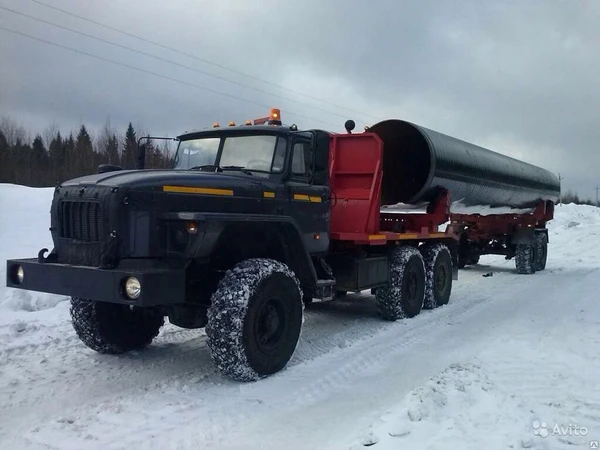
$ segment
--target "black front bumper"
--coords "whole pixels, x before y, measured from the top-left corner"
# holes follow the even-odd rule
[[[142,306],[153,306],[183,303],[185,298],[185,275],[187,263],[185,261],[127,260],[121,261],[117,268],[108,270],[89,267],[46,262],[39,262],[37,258],[30,259],[16,259],[7,261],[7,286],[21,289],[123,304]],[[141,283],[141,295],[134,301],[126,296],[124,290],[125,279],[132,276],[136,277]],[[16,274],[19,265],[23,268],[23,281],[19,284]]]

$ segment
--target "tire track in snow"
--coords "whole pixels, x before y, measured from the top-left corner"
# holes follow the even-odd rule
[[[23,333],[29,333],[33,327],[34,334],[47,336],[44,341],[27,342],[22,344],[15,344],[8,339],[10,335],[16,335],[8,331],[18,325],[18,323],[0,327],[0,336],[4,335],[8,343],[0,348],[0,358],[7,360],[30,354],[48,350],[58,352],[62,352],[82,346],[82,343],[74,333],[69,319],[68,323],[62,322],[53,326],[45,326],[41,327],[24,323],[24,328]],[[155,339],[154,344],[159,344],[171,342],[177,342],[199,333],[203,334],[203,330],[193,330],[174,328],[170,325],[167,325],[167,329],[161,331],[160,335]]]
[[[51,400],[53,395],[63,395],[59,402],[63,408],[73,408],[92,398],[102,400],[141,386],[156,388],[157,382],[161,385],[171,379],[188,376],[196,372],[198,361],[193,358],[194,352],[203,351],[204,342],[203,333],[198,330],[175,329],[168,326],[156,339],[156,344],[142,352],[118,356],[100,355],[86,348],[77,338],[69,324],[68,329],[71,336],[53,339],[46,345],[24,345],[16,352],[5,351],[0,356],[2,363],[0,382],[0,396],[3,408],[0,412],[0,436],[10,429],[10,422],[18,420],[19,416],[31,414],[52,414],[56,404]],[[65,326],[62,322],[54,328],[61,329]],[[178,367],[180,371],[174,374],[172,367]],[[209,365],[210,361],[206,358],[205,364]]]
[[[473,379],[469,370],[450,377],[450,386],[437,382],[438,376],[411,391],[410,395],[392,405],[395,411],[384,422],[372,420],[354,441],[353,449],[361,448],[364,442],[379,442],[382,448],[445,448],[460,435],[469,437],[467,448],[565,448],[572,445],[588,448],[591,440],[600,438],[600,394],[597,390],[597,378],[600,371],[600,358],[597,353],[600,340],[597,331],[600,324],[600,304],[589,301],[590,297],[580,293],[592,293],[600,289],[599,271],[578,270],[577,278],[554,276],[546,281],[546,291],[538,291],[534,285],[523,291],[511,305],[518,304],[519,313],[510,319],[492,324],[497,328],[480,352],[457,363],[461,367],[477,367],[478,376]],[[538,422],[538,433],[543,427],[549,434],[545,437],[534,435],[534,421]],[[460,389],[457,397],[453,384],[466,385],[474,383],[469,390]],[[566,431],[566,436],[552,435],[556,424]],[[585,436],[577,435],[570,426],[588,429]],[[537,292],[545,292],[542,301],[534,301]],[[441,374],[442,382],[449,377],[445,369]],[[341,443],[336,442],[334,448],[344,448]],[[427,414],[423,417],[419,414],[423,408]],[[567,309],[564,300],[569,299]]]

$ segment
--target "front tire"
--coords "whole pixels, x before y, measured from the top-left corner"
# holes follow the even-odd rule
[[[160,311],[150,308],[132,307],[120,304],[90,300],[72,297],[70,312],[73,327],[81,341],[88,347],[100,353],[107,354],[121,354],[129,351],[138,350],[147,347],[158,334],[164,323],[164,316]]]
[[[401,246],[395,248],[391,257],[391,264],[390,283],[383,287],[378,287],[375,295],[379,312],[384,320],[393,321],[404,318],[412,318],[420,313],[423,306],[425,290],[425,268],[422,256],[418,249],[407,246]]]
[[[302,328],[304,307],[300,285],[294,273],[284,264],[276,260],[255,258],[243,261],[228,271],[220,282],[211,300],[206,329],[208,347],[212,361],[222,374],[237,381],[254,381],[277,372],[285,367],[295,352]]]

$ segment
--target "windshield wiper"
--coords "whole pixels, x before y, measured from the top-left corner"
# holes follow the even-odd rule
[[[236,170],[240,171],[245,174],[252,175],[252,172],[242,166],[235,166],[231,165],[229,166],[222,166],[221,169],[226,170]]]
[[[216,171],[218,171],[218,169],[222,169],[218,166],[213,164],[207,164],[205,165],[195,166],[188,169],[189,170],[197,170],[210,169],[208,168],[213,169]]]

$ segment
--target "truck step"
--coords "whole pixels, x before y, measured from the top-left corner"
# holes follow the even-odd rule
[[[317,293],[316,297],[321,299],[321,301],[329,301],[335,299],[335,287],[336,283],[335,280],[327,279],[318,279],[317,282]]]

